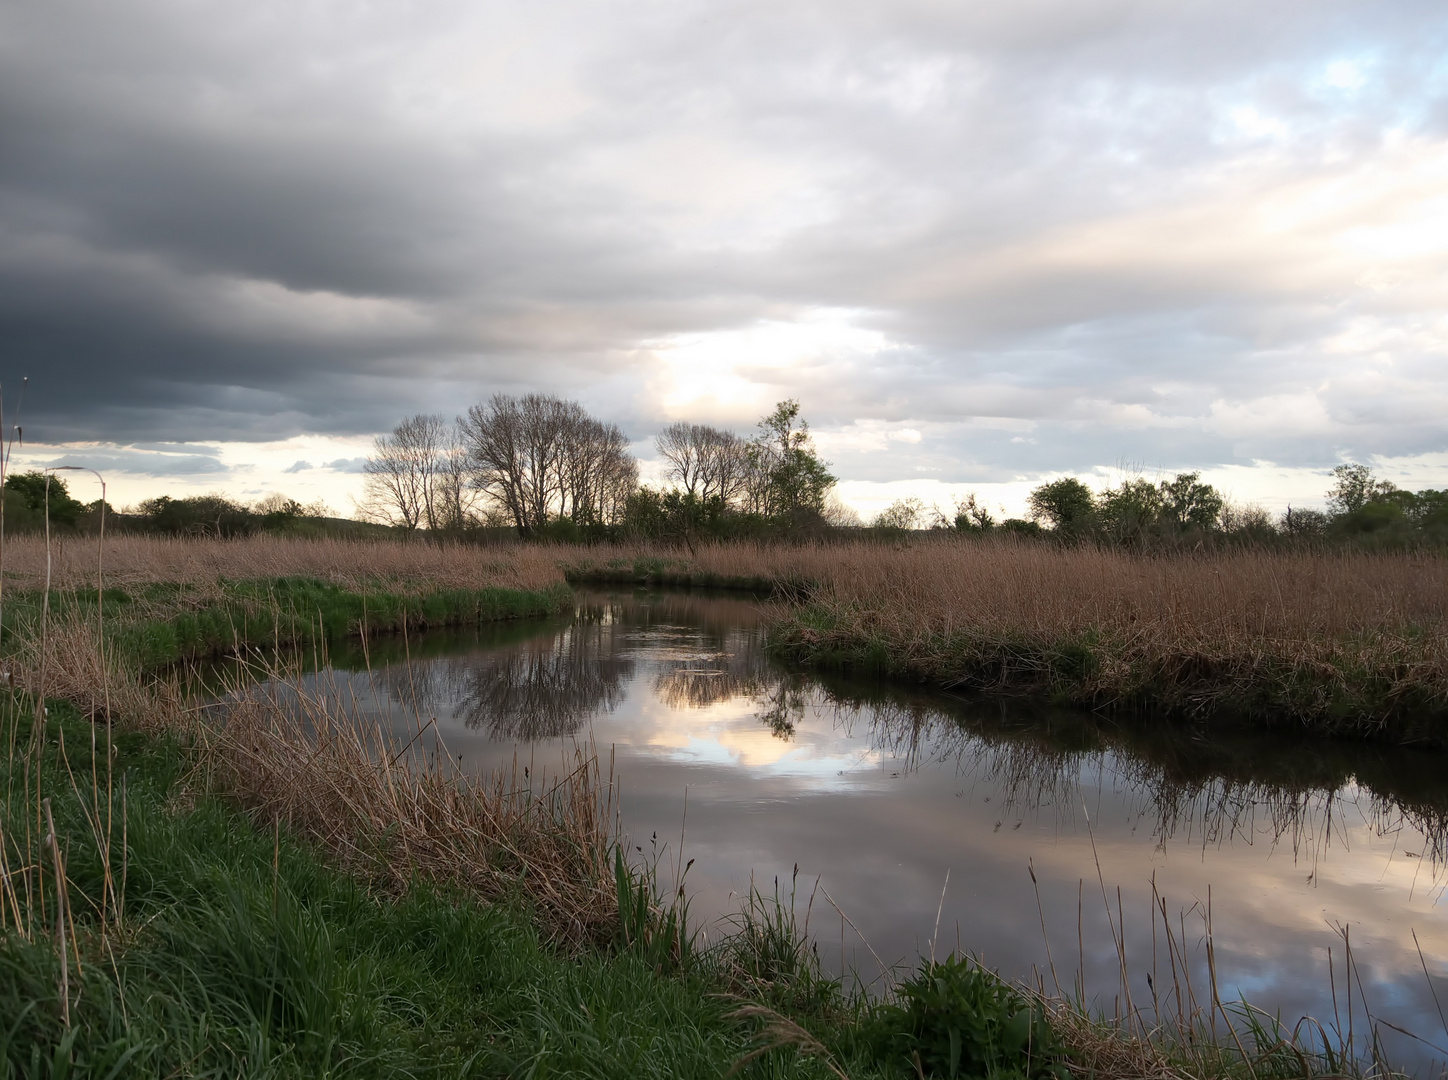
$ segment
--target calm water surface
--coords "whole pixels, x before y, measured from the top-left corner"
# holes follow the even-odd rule
[[[1164,917],[1187,956],[1199,998],[1207,999],[1204,939],[1209,906],[1221,998],[1245,998],[1293,1023],[1304,1014],[1348,1029],[1345,934],[1351,941],[1353,1023],[1361,1045],[1370,1013],[1443,1046],[1448,1040],[1430,985],[1448,1007],[1448,844],[1448,755],[1248,734],[1211,737],[1162,723],[1119,726],[1082,713],[958,700],[948,695],[794,674],[762,654],[755,602],[693,593],[580,593],[575,618],[416,638],[372,647],[369,672],[360,652],[333,656],[329,674],[372,722],[408,737],[419,715],[435,719],[446,750],[472,771],[523,760],[545,773],[590,738],[622,784],[622,825],[635,842],[673,867],[682,834],[694,915],[708,919],[732,912],[749,886],[788,891],[797,864],[800,918],[818,879],[809,925],[828,967],[874,977],[880,967],[961,946],[1010,977],[1041,977],[1070,991],[1080,976],[1088,997],[1110,1014],[1124,1001],[1115,936],[1123,936],[1133,1003],[1150,1013],[1153,991],[1173,986]],[[1423,1073],[1439,1073],[1444,1054],[1379,1026],[1393,1057]]]

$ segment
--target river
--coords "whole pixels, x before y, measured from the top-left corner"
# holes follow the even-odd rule
[[[758,601],[737,596],[623,590],[580,592],[574,617],[427,634],[334,651],[325,672],[359,708],[359,720],[409,738],[419,721],[435,718],[441,746],[468,770],[487,770],[519,760],[545,774],[589,740],[614,768],[624,831],[671,883],[682,843],[693,916],[713,932],[751,886],[794,899],[828,969],[877,982],[883,969],[963,948],[1006,976],[1085,996],[1100,1011],[1174,1012],[1179,991],[1209,1010],[1211,969],[1222,1001],[1246,999],[1292,1026],[1308,1015],[1366,1052],[1374,1025],[1394,1063],[1437,1074],[1448,1032],[1437,1003],[1448,1005],[1448,754],[1239,731],[1225,733],[1144,718],[1126,722],[1024,702],[967,700],[946,693],[790,671],[764,654]]]

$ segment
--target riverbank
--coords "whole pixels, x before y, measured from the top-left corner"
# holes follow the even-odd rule
[[[673,893],[641,866],[621,867],[604,778],[586,757],[564,785],[535,793],[513,776],[479,780],[392,753],[342,722],[323,692],[303,700],[300,715],[254,699],[203,726],[167,685],[144,681],[124,649],[96,659],[95,636],[54,634],[48,667],[51,716],[36,740],[24,698],[8,699],[5,834],[10,889],[0,985],[21,1018],[5,1050],[18,1072],[105,1076],[117,1063],[141,1075],[173,1070],[241,1075],[405,1074],[422,1067],[463,1075],[720,1075],[760,1046],[778,1044],[745,1068],[761,1076],[910,1076],[928,1034],[937,1057],[985,1001],[995,1010],[984,1028],[996,1073],[1023,1069],[1020,1013],[1031,1047],[1046,1043],[1020,993],[967,968],[944,974],[948,994],[889,1013],[821,978],[784,905],[755,897],[735,933],[703,950],[679,934]],[[1023,1070],[1041,1077],[1056,1064],[1085,1075],[1234,1076],[1303,1075],[1296,1050],[1248,1041],[1250,1064],[1230,1050],[1178,1052],[1171,1043],[1083,1019],[1068,1002],[1037,1002],[1073,1057],[1038,1061]],[[58,894],[44,860],[61,851],[70,902],[55,934]],[[60,843],[46,848],[39,805],[51,800]],[[227,595],[220,579],[186,582],[214,597]],[[81,593],[71,627],[95,627]],[[34,668],[13,668],[20,686],[37,685]],[[1334,1073],[1339,1067],[1308,1054],[1309,1068]]]
[[[125,644],[152,664],[227,651],[240,639],[265,637],[251,625],[257,613],[284,637],[390,629],[530,615],[567,606],[565,583],[734,588],[771,598],[766,627],[772,647],[795,664],[859,671],[986,694],[1027,695],[1104,711],[1269,725],[1306,733],[1448,746],[1448,559],[1435,554],[1238,550],[1148,556],[1111,550],[942,535],[876,542],[783,546],[746,542],[700,546],[692,553],[652,546],[468,545],[258,537],[231,541],[123,537],[108,543],[103,557],[118,619],[132,611],[153,629]],[[24,617],[24,595],[37,596],[45,579],[83,603],[93,599],[99,553],[93,541],[72,541],[53,550],[48,568],[44,545],[30,539],[6,543],[6,626]]]
[[[0,939],[0,1057],[6,1075],[72,1077],[191,1075],[262,1076],[483,1076],[716,1077],[751,1048],[751,1029],[728,1018],[732,1008],[699,973],[664,974],[643,953],[606,945],[560,947],[520,878],[511,898],[487,901],[457,882],[419,880],[396,889],[378,889],[375,877],[338,869],[321,856],[308,827],[258,821],[198,775],[196,749],[172,734],[116,736],[114,799],[104,800],[105,768],[90,756],[88,726],[57,702],[26,778],[13,758],[6,772],[5,843],[9,871]],[[67,908],[58,913],[54,876],[40,873],[50,852],[31,847],[43,858],[33,873],[21,844],[28,795],[42,794],[65,858]],[[97,831],[89,780],[97,769],[113,857],[106,859],[106,830]],[[3,737],[23,748],[30,739],[29,723],[11,710]],[[792,1074],[824,1077],[829,1070],[801,1064]],[[52,926],[59,915],[65,931],[58,945]]]
[[[1268,725],[1323,735],[1448,746],[1448,561],[1437,555],[1238,551],[1148,556],[1099,549],[929,537],[900,543],[775,548],[742,544],[701,547],[693,556],[598,552],[569,553],[569,579],[696,583],[771,590],[777,598],[765,614],[770,646],[793,663],[864,672],[978,693],[1028,695],[1099,710]]]

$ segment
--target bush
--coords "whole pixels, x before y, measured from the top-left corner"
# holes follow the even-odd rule
[[[908,1061],[921,1076],[946,1078],[969,1077],[1067,1080],[1064,1047],[1039,1006],[1028,1004],[1014,989],[973,961],[952,955],[941,962],[926,963],[918,973],[897,987],[895,1001],[877,1008],[862,1032],[869,1049],[883,1061]]]
[[[78,525],[80,515],[85,509],[84,505],[70,495],[65,481],[60,477],[36,470],[12,475],[5,479],[4,490],[16,493],[25,509],[43,528],[45,516],[48,512],[50,525],[73,528]]]

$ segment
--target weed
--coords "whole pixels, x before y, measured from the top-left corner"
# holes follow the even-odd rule
[[[940,961],[923,961],[920,971],[895,986],[895,999],[876,1008],[861,1030],[860,1039],[879,1059],[911,1061],[921,1076],[945,1078],[974,1077],[1066,1080],[1065,1047],[1050,1025],[1044,1009],[1027,1000],[999,978],[970,959],[951,955]]]

